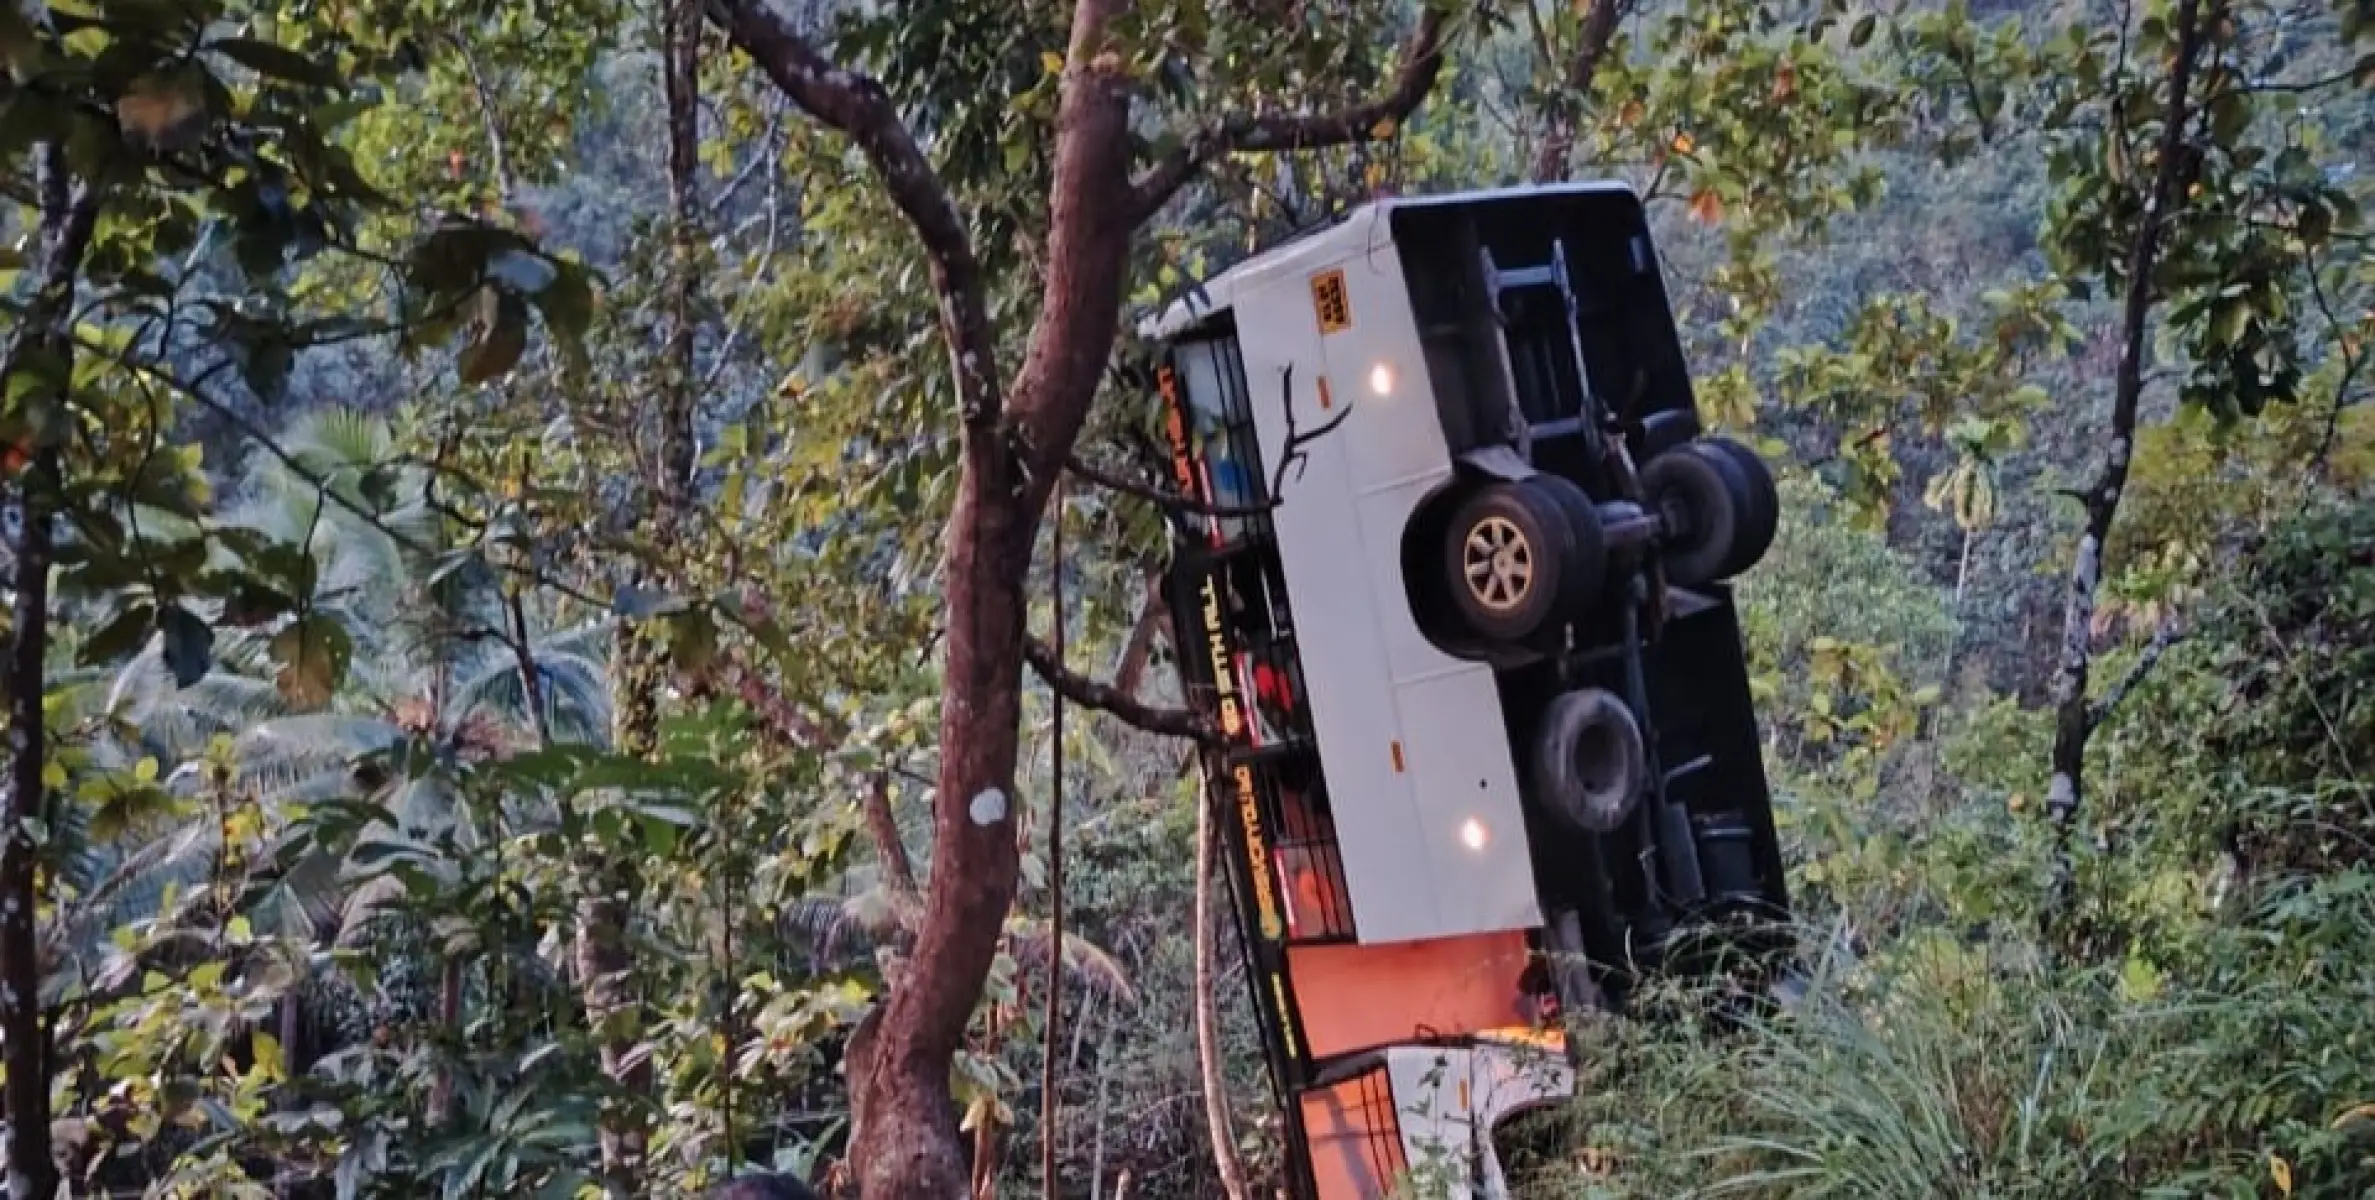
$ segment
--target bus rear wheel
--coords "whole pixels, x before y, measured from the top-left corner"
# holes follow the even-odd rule
[[[1564,693],[1549,702],[1534,740],[1533,773],[1537,797],[1551,816],[1579,833],[1602,834],[1614,830],[1633,812],[1648,776],[1647,759],[1641,728],[1629,707],[1614,693],[1594,686]]]
[[[1561,477],[1540,475],[1517,482],[1494,482],[1481,487],[1459,504],[1445,529],[1442,565],[1448,601],[1464,631],[1494,642],[1524,643],[1572,618],[1598,591],[1604,577],[1605,550],[1595,512],[1580,488]]]
[[[1769,547],[1777,525],[1778,499],[1771,473],[1754,453],[1723,438],[1705,438],[1688,443],[1650,460],[1641,470],[1640,483],[1647,507],[1664,519],[1666,530],[1661,555],[1668,579],[1681,586],[1695,586],[1730,578],[1754,565]]]

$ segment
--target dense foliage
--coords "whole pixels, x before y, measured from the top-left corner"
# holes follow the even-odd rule
[[[2145,4],[1670,0],[722,3],[52,0],[0,9],[8,657],[0,871],[0,1035],[11,1197],[682,1195],[758,1168],[854,1183],[852,1147],[957,1138],[979,1194],[1265,1195],[1280,1152],[1236,962],[1193,953],[1198,817],[1184,739],[1145,729],[1177,702],[1151,579],[1166,526],[1145,498],[1058,474],[1067,456],[1125,476],[1155,465],[1152,399],[1120,369],[1129,319],[1369,196],[1577,176],[1623,177],[1651,200],[1704,414],[1783,465],[1783,530],[1740,594],[1810,979],[1798,1002],[1739,1025],[1681,986],[1594,1032],[1581,1097],[1513,1152],[1528,1196],[2364,1196],[2375,1179],[2375,687],[2375,243],[2359,215],[2375,160],[2375,10],[2362,0],[2149,0]],[[852,1033],[892,994],[914,1043],[883,1055]],[[1230,1105],[1206,1106],[1198,1001],[1218,1005],[1214,1054]],[[947,1084],[953,1105],[914,1107],[898,1072]]]

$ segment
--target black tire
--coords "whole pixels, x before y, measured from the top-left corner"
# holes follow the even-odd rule
[[[1740,483],[1741,471],[1725,457],[1698,452],[1694,443],[1649,460],[1640,473],[1640,485],[1647,510],[1665,519],[1666,537],[1659,548],[1668,581],[1687,588],[1723,579],[1741,540],[1748,497]]]
[[[1561,617],[1571,620],[1597,602],[1608,576],[1608,555],[1598,508],[1581,486],[1562,476],[1542,472],[1526,479],[1520,486],[1535,489],[1551,497],[1565,515],[1571,537],[1562,582]]]
[[[1547,705],[1534,739],[1532,773],[1537,797],[1549,815],[1580,834],[1603,834],[1618,828],[1632,813],[1647,785],[1647,760],[1640,727],[1631,711],[1616,694],[1600,688],[1585,688],[1559,695]]]
[[[1644,462],[1685,445],[1702,431],[1695,411],[1684,408],[1665,410],[1651,414],[1641,420],[1638,459]]]
[[[1446,528],[1440,565],[1451,607],[1465,630],[1495,642],[1526,642],[1564,618],[1575,533],[1564,508],[1547,487],[1497,482],[1483,486],[1459,504]]]
[[[1752,449],[1732,439],[1716,436],[1700,440],[1691,449],[1727,460],[1737,475],[1732,481],[1744,500],[1739,539],[1724,570],[1724,578],[1740,575],[1758,563],[1770,549],[1777,531],[1779,502],[1774,477],[1764,461]]]

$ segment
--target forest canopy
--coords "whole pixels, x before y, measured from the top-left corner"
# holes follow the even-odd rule
[[[1138,323],[1225,269],[1380,198],[1588,178],[1627,183],[1649,210],[1704,425],[1756,448],[1781,477],[1779,534],[1737,593],[1807,983],[1794,1006],[1716,1031],[1709,987],[1661,986],[1585,1049],[1578,1097],[1504,1158],[1523,1196],[2365,1196],[2375,1175],[2375,397],[2374,5],[2365,0],[1575,0],[541,0],[39,0],[0,9],[0,280],[7,748],[0,784],[0,1086],[9,1197],[679,1196],[771,1171],[854,1196],[1269,1196],[1285,1151],[1189,760],[1211,731],[1182,696],[1159,579],[1176,510]]]

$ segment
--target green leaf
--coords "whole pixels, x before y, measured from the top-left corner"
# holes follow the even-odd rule
[[[587,269],[581,263],[553,262],[557,270],[553,277],[534,294],[536,304],[552,334],[568,345],[581,341],[593,320],[594,296]]]
[[[338,72],[297,51],[272,42],[242,37],[232,37],[211,43],[207,48],[265,76],[321,88],[340,88],[345,82]]]
[[[1876,30],[1876,14],[1866,14],[1857,20],[1851,28],[1848,41],[1851,47],[1860,48],[1868,43]]]
[[[315,614],[291,624],[270,642],[271,657],[282,666],[274,681],[283,699],[299,710],[318,709],[329,702],[351,659],[352,643],[345,629],[326,616]]]
[[[84,666],[115,660],[133,651],[144,642],[156,624],[154,606],[146,601],[131,603],[87,638],[77,650],[77,661]]]
[[[213,631],[205,622],[178,604],[164,609],[160,616],[159,630],[163,637],[163,658],[173,675],[178,687],[187,688],[202,680],[210,669]]]
[[[225,600],[220,618],[223,624],[238,627],[252,627],[291,612],[296,606],[293,599],[268,585],[249,579],[236,581]]]

